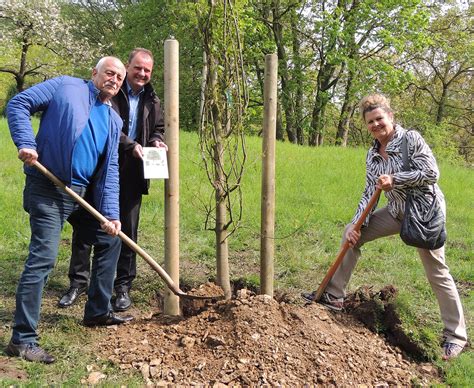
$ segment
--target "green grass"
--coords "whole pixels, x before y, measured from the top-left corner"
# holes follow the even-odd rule
[[[364,186],[364,168],[365,150],[328,147],[312,148],[278,142],[276,175],[275,288],[296,293],[316,288],[337,254],[344,225],[351,220]],[[470,350],[453,362],[443,363],[436,359],[442,326],[436,301],[424,274],[423,268],[415,250],[404,245],[396,235],[367,245],[350,283],[350,291],[362,285],[372,284],[377,289],[391,283],[399,289],[398,304],[405,330],[418,340],[444,371],[447,385],[468,386],[473,380],[474,353]],[[55,354],[61,355],[59,361],[51,366],[37,365],[19,361],[19,365],[28,372],[30,384],[60,384],[77,385],[88,375],[87,366],[97,364],[96,356],[89,350],[104,332],[85,329],[81,325],[82,312],[79,307],[58,312],[55,306],[58,297],[68,284],[67,273],[71,230],[68,225],[64,231],[57,264],[48,282],[40,329],[41,343]],[[22,207],[22,192],[24,180],[21,163],[16,159],[16,150],[10,139],[5,120],[0,120],[0,262],[1,277],[0,290],[0,349],[9,341],[16,285],[28,250],[29,236],[28,218]],[[210,186],[201,167],[196,134],[180,132],[180,254],[181,278],[189,284],[199,283],[215,276],[214,237],[212,232],[204,230],[205,206],[211,195]],[[440,162],[442,188],[448,204],[448,221],[447,262],[461,292],[468,328],[472,327],[474,317],[473,272],[474,252],[474,216],[472,196],[474,177],[472,170]],[[244,204],[243,218],[239,228],[230,240],[230,265],[232,279],[243,278],[247,284],[258,285],[260,228],[261,139],[247,138],[248,159],[242,184]],[[139,244],[161,264],[163,256],[164,195],[163,181],[154,181],[142,207]],[[155,293],[164,286],[159,277],[140,259],[138,277],[135,282],[134,301],[141,310],[150,310],[155,302]],[[114,374],[117,383],[140,385],[142,380],[138,374],[129,375],[107,364],[99,366]],[[2,381],[1,385],[15,382]]]

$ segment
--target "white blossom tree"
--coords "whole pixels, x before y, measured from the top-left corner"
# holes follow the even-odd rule
[[[17,91],[23,91],[27,85],[27,78],[31,77],[34,82],[52,77],[62,72],[85,67],[90,68],[93,60],[97,58],[102,50],[101,45],[90,46],[88,40],[78,34],[78,27],[73,25],[72,20],[66,20],[61,14],[61,0],[0,0],[0,72],[10,74],[14,77]]]

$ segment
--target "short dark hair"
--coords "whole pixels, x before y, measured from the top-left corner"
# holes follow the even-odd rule
[[[131,62],[135,56],[139,53],[142,53],[147,54],[154,62],[154,58],[152,53],[150,50],[143,48],[134,48],[129,54],[128,59],[128,63],[132,63]]]

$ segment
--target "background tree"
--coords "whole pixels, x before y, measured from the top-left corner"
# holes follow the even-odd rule
[[[240,184],[243,172],[246,155],[244,142],[243,119],[248,100],[242,53],[242,44],[238,13],[232,0],[209,0],[207,7],[202,7],[206,12],[201,15],[200,22],[206,61],[203,73],[203,107],[200,131],[200,142],[204,164],[214,192],[214,202],[210,205],[206,225],[213,224],[216,240],[217,283],[223,288],[226,298],[231,298],[228,237],[240,220],[242,213],[241,190]],[[215,218],[211,219],[214,212]]]
[[[191,1],[143,0],[137,2],[123,1],[119,8],[121,24],[120,29],[115,33],[114,44],[117,54],[126,61],[126,56],[130,50],[137,46],[149,49],[153,52],[155,61],[154,74],[152,78],[152,83],[159,96],[163,95],[162,67],[163,61],[163,45],[165,40],[172,36],[179,42],[180,52],[180,98],[181,102],[180,115],[180,125],[183,130],[198,130],[200,119],[199,113],[200,87],[202,64],[202,40],[199,30],[196,9],[199,3]]]
[[[5,0],[0,3],[0,45],[1,49],[0,62],[0,72],[10,74],[14,77],[17,91],[22,91],[26,86],[27,78],[31,77],[34,82],[55,76],[64,71],[76,67],[90,67],[91,60],[97,56],[95,54],[100,47],[90,47],[86,39],[77,40],[72,32],[72,20],[65,20],[61,15],[61,2],[52,0],[38,0],[33,2],[26,0]]]
[[[473,131],[474,103],[472,91],[474,90],[473,80],[474,72],[474,42],[472,38],[474,30],[474,5],[470,4],[468,8],[464,10],[456,5],[447,9],[443,7],[437,7],[428,30],[430,39],[428,47],[416,56],[411,64],[411,70],[414,75],[411,86],[408,90],[412,92],[411,104],[420,112],[421,117],[426,116],[426,120],[412,123],[425,134],[429,140],[443,152],[447,149],[458,148],[460,154],[466,157],[473,146]]]
[[[246,111],[244,124],[247,134],[258,134],[261,128],[264,56],[269,53],[279,52],[279,105],[277,121],[277,139],[312,145],[333,144],[351,146],[363,145],[371,138],[355,113],[357,102],[364,94],[376,91],[386,93],[400,110],[397,115],[405,126],[419,129],[442,157],[471,159],[473,147],[473,60],[472,19],[473,5],[455,0],[448,0],[441,3],[430,0],[244,0],[233,3],[239,9],[239,27],[242,33],[243,56],[250,103]],[[125,60],[130,49],[142,45],[155,53],[155,72],[152,82],[159,95],[163,95],[162,84],[163,42],[172,35],[180,42],[180,123],[183,130],[198,131],[201,119],[200,113],[203,43],[197,11],[204,4],[203,0],[184,1],[152,0],[17,0],[0,1],[0,109],[12,93],[30,84],[61,73],[87,77],[95,58],[103,54],[114,54]],[[223,39],[223,35],[214,35],[214,44]]]
[[[312,3],[311,12],[307,13],[308,23],[311,28],[307,35],[315,50],[317,72],[309,144],[314,145],[321,145],[328,129],[330,120],[326,115],[327,104],[336,103],[342,109],[337,124],[336,143],[343,145],[347,143],[348,118],[354,110],[355,101],[367,91],[376,88],[384,90],[388,86],[401,81],[401,74],[397,69],[397,62],[407,46],[422,43],[423,29],[427,22],[426,8],[420,0],[406,0],[402,2],[394,2],[390,0],[373,1],[369,0],[320,0]],[[341,97],[339,84],[345,80],[345,86]]]

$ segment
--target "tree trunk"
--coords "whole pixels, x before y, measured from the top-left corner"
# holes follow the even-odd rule
[[[23,37],[21,48],[22,47],[21,51],[20,66],[18,73],[15,76],[16,83],[18,92],[22,92],[25,88],[25,83],[26,63],[28,50],[29,48],[28,38],[25,34]]]
[[[310,145],[315,146],[319,146],[323,144],[324,135],[325,111],[330,98],[329,90],[336,85],[339,77],[333,78],[336,66],[326,62],[322,62],[317,78],[317,90],[312,115]]]
[[[215,175],[217,188],[215,193],[216,207],[216,227],[215,225],[216,248],[217,284],[222,287],[226,299],[231,299],[231,293],[229,267],[229,262],[227,220],[226,214],[227,214],[224,186],[225,177],[221,168],[216,168],[216,173]],[[216,166],[222,166],[224,162],[222,143],[220,139],[215,146],[215,152]],[[222,127],[217,129],[221,131]]]
[[[311,129],[312,129],[310,138],[308,143],[312,146],[319,146],[323,144],[324,134],[324,119],[326,107],[329,100],[328,92],[322,90],[318,88],[312,115]]]
[[[217,104],[218,99],[214,98],[214,102],[212,107],[214,120],[214,128],[216,132],[215,138],[214,151],[215,181],[216,221],[215,229],[216,245],[217,284],[222,287],[226,299],[231,299],[231,294],[229,268],[228,257],[229,259],[227,232],[227,217],[226,200],[224,168],[224,162],[225,164],[223,143],[224,129],[222,124],[223,116]],[[215,68],[211,74],[212,77],[211,82],[214,97],[217,94],[217,71]]]
[[[294,125],[296,133],[296,140],[298,144],[303,145],[304,143],[303,120],[303,75],[301,53],[301,42],[298,33],[298,28],[297,24],[298,20],[298,16],[295,8],[293,8],[291,12],[291,28],[293,39],[292,43],[293,51],[293,56],[294,66],[293,77],[296,83],[296,87],[294,99],[295,115]]]
[[[444,118],[444,115],[447,98],[447,94],[448,88],[444,81],[442,84],[442,93],[438,103],[436,121],[436,125],[440,125]]]
[[[283,122],[281,110],[281,105],[278,101],[277,106],[277,113],[276,132],[276,139],[281,141],[285,141],[284,140]]]
[[[352,95],[352,87],[354,76],[353,72],[349,71],[348,79],[347,81],[345,93],[344,100],[341,110],[335,142],[337,146],[338,145],[345,147],[347,146],[350,118],[351,120],[353,110]]]
[[[282,31],[283,27],[280,21],[281,17],[279,7],[279,1],[272,1],[272,10],[273,20],[271,24],[275,43],[277,47],[277,51],[279,62],[281,86],[281,94],[282,106],[285,113],[285,130],[289,141],[295,144],[297,139],[294,130],[294,112],[292,104],[292,92],[289,83],[289,79],[287,58],[283,36],[283,32]]]

